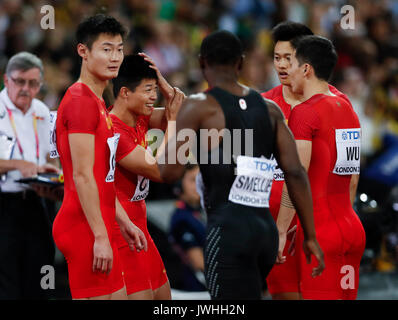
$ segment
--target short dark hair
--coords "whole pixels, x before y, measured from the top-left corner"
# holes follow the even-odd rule
[[[200,49],[200,53],[201,57],[205,59],[209,65],[233,65],[239,60],[243,53],[243,48],[242,44],[240,40],[237,36],[230,32],[223,30],[219,31],[216,31],[207,36],[202,42]]]
[[[329,40],[323,37],[319,36],[312,35],[310,36],[305,36],[293,39],[291,43],[293,47],[296,51],[295,55],[300,65],[307,63],[311,65],[314,69],[316,77],[325,81],[329,81],[334,68],[337,62],[338,57],[333,43]]]
[[[101,14],[97,14],[87,18],[80,23],[77,28],[76,35],[76,39],[77,43],[81,43],[87,45],[88,48],[91,49],[92,44],[96,41],[100,34],[120,35],[123,39],[127,33],[127,29],[117,20],[113,17],[107,15]]]
[[[153,79],[158,80],[158,78],[155,70],[150,67],[150,63],[141,56],[137,54],[125,56],[123,61],[120,67],[117,77],[112,79],[113,87],[113,91],[115,98],[119,95],[120,90],[123,86],[128,88],[134,92],[137,86],[139,86],[143,79]]]
[[[307,35],[313,35],[313,33],[311,29],[305,25],[301,23],[289,21],[285,21],[276,25],[272,30],[272,37],[275,44],[279,41],[290,41],[295,38]]]

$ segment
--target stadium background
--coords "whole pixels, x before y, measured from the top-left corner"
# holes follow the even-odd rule
[[[240,81],[262,92],[280,84],[273,68],[271,28],[285,19],[305,23],[317,34],[327,37],[335,43],[339,58],[331,83],[348,95],[361,121],[363,138],[362,142],[361,177],[355,206],[365,228],[367,236],[367,246],[361,265],[361,281],[359,285],[359,299],[398,299],[397,267],[398,257],[398,58],[398,0],[361,0],[351,1],[329,0],[161,0],[67,0],[44,1],[22,0],[1,0],[0,5],[0,87],[3,87],[2,76],[8,59],[17,52],[28,51],[37,54],[43,61],[45,70],[44,83],[39,96],[52,110],[56,110],[65,91],[79,76],[80,64],[75,50],[74,33],[76,26],[84,17],[97,13],[107,13],[119,19],[130,31],[124,46],[125,55],[143,51],[152,57],[167,80],[188,94],[204,90],[205,86],[197,61],[198,49],[205,35],[216,29],[227,29],[237,34],[244,43],[246,57]],[[173,286],[178,288],[178,259],[169,247],[166,234],[169,214],[173,208],[174,195],[171,186],[152,183],[148,202],[151,231],[164,259]],[[68,298],[64,260],[58,253],[56,271],[58,276],[54,298]],[[52,5],[55,10],[55,28],[43,30],[40,22],[44,15],[40,10],[43,5]],[[355,20],[354,29],[342,29],[341,22],[346,13],[341,13],[341,8],[348,4],[354,8]]]

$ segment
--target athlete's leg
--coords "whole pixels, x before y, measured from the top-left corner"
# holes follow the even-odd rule
[[[286,240],[286,244],[285,246],[283,255],[287,257],[286,261],[282,264],[275,264],[272,268],[266,279],[267,283],[267,287],[270,294],[273,300],[300,300],[301,296],[299,288],[298,259],[298,254],[291,255],[289,252],[289,247],[295,243],[293,238],[288,237]],[[296,217],[295,216],[289,228],[290,229],[297,225]]]
[[[344,260],[344,269],[341,276],[345,277],[342,282],[343,287],[343,300],[355,300],[357,297],[359,281],[359,269],[361,260],[365,249],[366,241],[366,237],[365,232],[361,223],[359,219],[356,215],[353,215],[351,221],[351,226],[350,231],[352,234],[351,241],[351,245],[349,251],[345,253]]]
[[[335,222],[329,220],[329,223],[317,229],[317,239],[319,244],[323,251],[324,255],[325,268],[322,274],[314,279],[312,276],[312,270],[318,263],[316,259],[312,258],[310,264],[308,264],[300,244],[302,244],[304,239],[302,228],[298,231],[297,237],[296,252],[300,254],[300,288],[303,299],[316,300],[338,300],[343,299],[343,291],[340,284],[341,276],[340,270],[344,260],[343,249],[343,242],[340,231]]]
[[[124,286],[123,288],[111,294],[110,300],[127,300],[128,297],[127,296],[126,287]]]
[[[131,300],[153,300],[153,294],[152,289],[147,289],[145,290],[144,290],[132,293],[128,295],[128,299]]]
[[[166,282],[166,283],[159,288],[154,290],[153,293],[154,296],[154,300],[171,300],[171,290],[169,281]]]
[[[217,221],[210,221],[205,250],[205,271],[207,286],[213,300],[236,299],[262,299],[262,280],[267,276],[275,261],[278,247],[277,242],[277,231],[271,215],[269,219],[272,224],[264,220],[264,211],[258,211],[239,205],[228,205],[217,213],[221,219]]]

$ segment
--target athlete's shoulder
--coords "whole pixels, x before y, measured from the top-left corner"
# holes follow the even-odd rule
[[[85,84],[80,82],[75,82],[75,83],[71,85],[68,89],[69,94],[74,98],[79,97],[87,97],[92,98],[93,96],[92,92],[89,87]]]
[[[113,127],[115,132],[120,133],[125,133],[129,131],[127,125],[115,115],[111,113],[109,115],[111,119]]]
[[[325,101],[333,106],[341,107],[346,108],[350,108],[348,109],[353,110],[352,106],[350,102],[346,96],[342,93],[340,92],[341,95],[331,92],[335,95],[325,95]]]
[[[282,94],[282,85],[279,85],[265,92],[261,93],[261,95],[265,98],[273,100],[274,99],[277,97],[280,97]]]
[[[187,97],[188,101],[195,101],[199,102],[204,101],[208,98],[208,95],[204,92],[201,92],[197,93],[191,94]]]
[[[299,119],[300,122],[302,120],[301,119],[318,117],[320,110],[321,112],[324,108],[325,102],[327,99],[329,97],[323,94],[317,94],[295,106],[292,110],[291,114],[289,118],[289,122],[295,120]]]
[[[117,116],[111,113],[109,113],[109,117],[111,118],[113,126],[116,127],[120,127],[123,123]]]
[[[335,95],[343,99],[347,102],[348,102],[351,107],[351,103],[347,95],[342,92],[332,85],[329,84],[329,90]]]
[[[217,104],[217,100],[210,94],[208,94],[208,91],[204,91],[206,92],[195,93],[188,96],[184,101],[182,107],[185,111],[192,112],[199,113],[201,114],[206,113],[209,109],[213,109]]]
[[[285,118],[285,117],[280,107],[277,103],[270,99],[263,97],[264,102],[266,105],[268,109],[268,111],[271,117],[273,117],[277,120],[284,120]]]

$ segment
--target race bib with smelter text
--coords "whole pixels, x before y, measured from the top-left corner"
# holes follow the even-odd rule
[[[333,171],[333,173],[340,175],[360,174],[360,157],[361,135],[361,128],[354,128],[352,129],[336,129],[335,134],[337,154],[337,159]]]
[[[237,175],[230,190],[229,197],[229,201],[246,206],[269,208],[269,200],[275,167],[276,167],[276,163],[274,159],[259,158],[244,156],[237,156]]]

